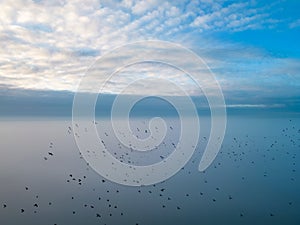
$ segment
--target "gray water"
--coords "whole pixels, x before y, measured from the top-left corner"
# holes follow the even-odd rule
[[[72,121],[65,119],[43,119],[3,118],[0,122],[0,225],[21,224],[27,225],[103,224],[204,224],[300,224],[300,182],[299,178],[300,118],[272,118],[248,116],[241,117],[231,116],[228,120],[226,133],[222,148],[214,162],[204,173],[197,170],[209,132],[209,118],[202,119],[199,143],[196,151],[187,165],[174,176],[164,182],[154,185],[142,187],[129,187],[114,183],[98,175],[80,156],[73,133],[69,131]],[[119,159],[130,160],[137,164],[145,164],[145,158],[152,163],[160,159],[156,156],[164,153],[166,157],[172,150],[172,143],[177,141],[179,127],[177,119],[169,118],[168,124],[173,126],[173,130],[168,129],[165,145],[160,146],[159,153],[148,157],[133,156],[129,159],[122,157],[122,149],[118,151],[118,143],[105,119],[98,119],[98,131],[100,136]],[[138,128],[143,132],[147,127],[147,121],[140,118],[133,121],[132,125],[133,129]]]

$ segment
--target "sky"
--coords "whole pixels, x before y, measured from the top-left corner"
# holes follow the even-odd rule
[[[129,43],[146,40],[161,40],[177,43],[193,51],[204,60],[215,75],[223,91],[228,108],[283,108],[290,107],[295,111],[300,111],[300,38],[300,2],[296,0],[261,1],[205,0],[186,1],[134,0],[115,1],[103,0],[70,1],[56,0],[51,1],[35,0],[8,0],[0,2],[0,100],[1,105],[0,113],[17,111],[21,107],[33,108],[37,105],[63,105],[66,98],[70,101],[87,69],[99,58],[119,46]],[[182,72],[149,63],[129,67],[113,78],[103,90],[105,94],[116,95],[135,76],[166,77],[185,87],[192,96],[202,95],[193,83]],[[140,84],[129,94],[166,95],[177,95],[176,90],[168,89],[158,82],[152,90]],[[102,82],[101,77],[94,82]]]

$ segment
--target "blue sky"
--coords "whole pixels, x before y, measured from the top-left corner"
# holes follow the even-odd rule
[[[289,105],[293,103],[299,104],[300,91],[300,44],[298,40],[300,36],[300,2],[296,0],[262,1],[227,1],[223,0],[165,1],[154,0],[142,1],[131,0],[117,1],[78,0],[70,1],[59,0],[47,1],[12,0],[0,2],[0,89],[1,99],[38,94],[43,99],[42,91],[57,98],[57,93],[70,92],[75,92],[81,78],[89,67],[97,58],[118,46],[135,41],[155,39],[176,42],[192,50],[205,60],[216,76],[224,92],[225,100],[230,103],[229,107],[275,107]],[[127,80],[125,75],[121,80],[116,79],[104,90],[109,94],[116,94]],[[157,85],[157,89],[149,90],[149,94],[169,94],[164,87]],[[183,85],[189,85],[189,81],[184,76],[178,78],[178,74],[170,78]],[[136,95],[141,93],[145,90],[141,88],[136,90]],[[157,72],[158,77],[164,75]],[[194,91],[190,91],[194,95],[198,95]]]

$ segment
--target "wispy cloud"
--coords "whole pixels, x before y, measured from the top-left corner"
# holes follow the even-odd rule
[[[282,76],[289,71],[289,75],[298,73],[299,69],[295,60],[289,59],[278,61],[283,67],[276,66],[273,61],[269,62],[270,57],[263,50],[212,38],[207,38],[205,32],[238,32],[247,30],[266,29],[273,29],[282,20],[272,16],[272,5],[259,5],[254,1],[235,3],[223,1],[211,1],[207,0],[191,1],[160,1],[156,0],[142,1],[133,0],[115,1],[100,1],[95,0],[79,1],[64,1],[58,0],[46,1],[11,0],[0,2],[0,85],[12,88],[18,88],[34,90],[64,90],[75,91],[78,83],[86,70],[96,58],[116,47],[129,42],[152,39],[158,39],[176,41],[196,51],[204,58],[216,74],[224,89],[238,88],[245,90],[256,90],[260,87],[257,82],[257,77],[262,83],[274,79],[264,75],[268,72],[270,74],[280,73]],[[110,93],[115,93],[134,77],[139,75],[125,76],[134,72],[127,69],[123,72],[123,76],[111,80],[105,90]],[[161,76],[165,74],[194,94],[198,93],[193,85],[186,76],[180,76],[171,69],[167,71],[159,67],[162,71]],[[171,94],[175,90],[165,88],[157,82],[156,89],[147,89],[150,94],[158,91],[162,94]],[[149,65],[140,70],[143,77],[150,76],[154,73]],[[300,21],[296,21],[290,24],[290,28],[295,28]],[[142,85],[136,92],[144,93],[145,89]]]
[[[263,8],[257,8],[250,3],[252,2],[246,2],[242,3],[235,3],[231,4],[226,7],[216,7],[211,13],[203,12],[198,16],[194,20],[191,24],[192,26],[197,28],[201,31],[208,30],[222,30],[239,31],[251,29],[262,29],[275,23],[279,21],[270,19],[270,14],[265,12],[266,10]]]
[[[226,107],[229,108],[281,108],[285,106],[284,104],[227,104]]]
[[[300,19],[298,19],[294,21],[289,24],[289,27],[293,29],[294,28],[299,28],[300,26]]]

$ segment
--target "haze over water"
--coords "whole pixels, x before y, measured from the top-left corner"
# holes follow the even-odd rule
[[[203,116],[199,143],[196,151],[188,163],[179,173],[162,183],[144,187],[130,187],[113,183],[94,172],[80,156],[78,148],[75,143],[73,133],[68,131],[71,121],[66,118],[33,120],[29,119],[1,121],[1,152],[0,168],[1,189],[0,193],[1,209],[1,224],[182,224],[186,223],[193,224],[217,224],[225,222],[229,224],[298,224],[300,220],[298,212],[300,207],[299,190],[299,131],[299,118],[273,118],[246,116],[229,116],[226,134],[221,150],[213,163],[204,173],[198,171],[198,165],[209,134],[209,118]],[[110,131],[107,119],[97,119],[99,135],[111,151],[116,153],[116,158],[136,164],[161,160],[158,156],[172,151],[172,142],[176,142],[178,119],[169,117],[168,122],[174,130],[168,129],[168,134],[165,140],[166,144],[159,147],[159,151],[147,157],[136,155],[126,155],[125,146],[120,150]],[[147,118],[137,118],[132,121],[132,129],[139,128],[141,135],[145,135]]]

